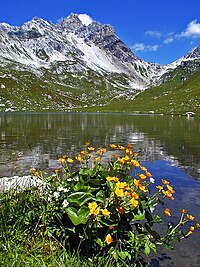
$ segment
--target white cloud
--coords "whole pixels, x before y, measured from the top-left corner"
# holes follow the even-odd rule
[[[164,44],[168,45],[168,44],[173,42],[174,41],[174,37],[172,36],[170,36],[166,38],[163,42]]]
[[[159,31],[157,31],[149,30],[145,32],[145,35],[148,35],[154,37],[159,38],[164,35],[163,34],[163,33]]]
[[[186,30],[183,32],[177,35],[177,37],[195,38],[200,37],[200,23],[197,22],[197,20],[194,20],[190,22],[187,26]]]
[[[78,16],[82,23],[87,26],[93,22],[93,20],[89,15],[85,14],[79,14]]]
[[[135,43],[135,44],[131,46],[131,50],[132,48],[135,52],[140,51],[146,52],[151,51],[157,51],[160,46],[158,45],[146,45],[142,43]]]
[[[142,43],[136,43],[132,46],[130,47],[135,51],[144,51],[145,49],[145,45]]]

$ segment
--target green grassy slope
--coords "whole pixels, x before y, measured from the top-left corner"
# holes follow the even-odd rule
[[[129,86],[125,75],[118,75],[114,74],[106,75],[101,75],[91,71],[87,71],[83,73],[74,73],[66,72],[59,74],[51,70],[42,69],[41,73],[36,75],[33,72],[21,69],[17,70],[11,67],[4,68],[0,66],[0,111],[10,110],[15,111],[42,111],[46,110],[53,111],[64,111],[69,110],[73,107],[77,107],[82,108],[88,106],[103,105],[115,96],[122,92],[129,90]]]
[[[10,65],[6,67],[0,67],[0,111],[70,111],[105,112],[131,112],[146,113],[150,112],[168,114],[185,114],[188,110],[200,115],[200,70],[194,72],[191,65],[187,68],[179,67],[170,73],[166,73],[162,78],[163,83],[159,86],[150,88],[140,93],[136,90],[130,89],[127,76],[120,74],[99,74],[92,71],[87,71],[79,73],[71,73],[63,68],[62,73],[58,73],[53,67],[50,69],[41,69],[37,75],[30,71],[23,70],[23,67]],[[184,81],[180,81],[183,75],[188,78]]]
[[[158,86],[150,88],[137,95],[134,99],[130,100],[123,99],[110,101],[109,105],[102,107],[94,107],[86,110],[89,111],[100,111],[109,112],[113,111],[118,112],[132,112],[147,113],[153,111],[154,113],[173,114],[184,114],[189,111],[195,112],[198,115],[200,115],[200,70],[199,70],[192,74],[187,75],[187,80],[181,81],[182,72],[181,69],[177,69],[177,70],[171,73],[172,79]]]

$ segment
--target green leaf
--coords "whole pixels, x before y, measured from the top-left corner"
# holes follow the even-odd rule
[[[148,256],[150,253],[150,248],[148,243],[146,241],[144,248],[144,253]]]
[[[85,224],[87,221],[88,220],[86,212],[80,209],[77,213],[77,210],[76,209],[72,207],[68,207],[66,210],[66,212],[73,224],[76,226],[80,224]]]
[[[134,215],[134,220],[137,221],[144,220],[145,218],[145,212],[141,213],[139,210],[138,213]]]
[[[85,206],[84,206],[80,208],[77,213],[79,217],[87,218],[86,217],[90,214],[89,208]]]
[[[79,205],[80,206],[84,205],[86,203],[91,200],[95,200],[95,199],[90,193],[84,192],[77,192],[70,194],[67,199],[69,203],[75,203]]]
[[[96,240],[96,243],[102,247],[106,246],[105,245],[103,241],[99,238]]]
[[[127,257],[130,261],[131,259],[131,255],[126,251],[117,251],[118,256],[123,260],[125,260]]]
[[[102,190],[101,190],[97,192],[96,197],[96,201],[103,202],[105,198],[105,192]]]
[[[153,222],[158,223],[163,223],[163,222],[159,215],[155,215],[153,219]]]
[[[91,186],[86,186],[83,180],[81,179],[74,187],[74,191],[85,191],[83,192],[89,191],[90,187]]]
[[[90,169],[86,168],[81,168],[79,172],[80,175],[85,176],[86,175],[87,177],[88,173],[89,175]]]
[[[98,187],[103,183],[98,179],[90,179],[89,184],[92,186]]]

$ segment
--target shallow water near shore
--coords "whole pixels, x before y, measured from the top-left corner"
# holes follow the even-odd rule
[[[175,201],[170,201],[168,206],[173,211],[171,220],[175,221],[179,218],[180,210],[184,207],[200,220],[200,203],[199,199],[200,191],[200,118],[194,118],[146,115],[116,114],[90,114],[68,113],[0,113],[0,178],[5,177],[12,177],[15,175],[23,176],[29,174],[29,169],[32,167],[50,172],[59,167],[57,160],[63,153],[73,157],[82,149],[86,141],[90,141],[93,146],[98,147],[108,147],[110,143],[126,145],[127,143],[131,143],[136,151],[139,151],[140,158],[156,180],[155,184],[159,184],[161,179],[165,179],[169,180],[176,190]],[[200,254],[199,250],[200,240],[200,234],[195,233],[189,239],[180,243],[175,243],[175,251],[167,251],[162,249],[157,255],[152,255],[152,266],[171,267],[171,266],[194,267],[200,266]]]

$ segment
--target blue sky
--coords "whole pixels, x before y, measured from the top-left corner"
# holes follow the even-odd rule
[[[152,61],[165,64],[173,61],[179,58],[196,46],[200,44],[200,7],[199,0],[169,0],[165,1],[161,0],[87,0],[26,0],[2,0],[0,7],[0,22],[5,22],[15,26],[19,26],[36,16],[52,22],[57,23],[62,18],[67,17],[70,13],[87,14],[95,20],[103,24],[109,24],[113,26],[118,37],[129,46],[136,55],[147,61]]]

